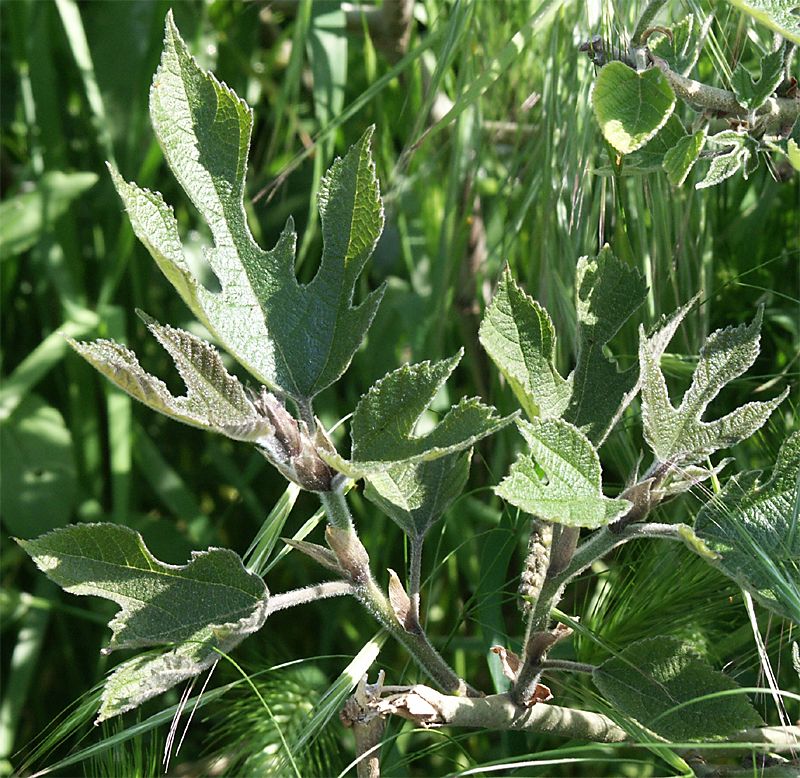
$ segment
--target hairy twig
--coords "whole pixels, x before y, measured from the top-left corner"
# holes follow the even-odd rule
[[[329,581],[308,586],[286,592],[270,595],[266,611],[269,615],[282,610],[323,599],[339,596],[354,595],[356,590],[351,583],[346,581]]]

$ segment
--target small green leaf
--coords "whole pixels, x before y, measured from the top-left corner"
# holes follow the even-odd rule
[[[711,18],[710,15],[705,24],[701,25],[691,12],[679,22],[671,26],[672,39],[665,35],[654,35],[648,42],[648,46],[652,54],[666,61],[671,70],[687,77],[698,60]]]
[[[701,351],[691,384],[678,408],[674,408],[670,401],[665,380],[660,368],[660,358],[683,315],[673,318],[671,326],[657,340],[640,333],[640,365],[642,380],[642,412],[645,438],[659,462],[685,465],[699,462],[717,450],[729,447],[750,436],[764,424],[771,413],[786,396],[788,389],[771,401],[748,403],[714,422],[701,421],[708,405],[726,384],[746,372],[758,356],[762,313],[760,308],[752,324],[718,330],[709,336]]]
[[[59,171],[51,171],[42,175],[33,189],[5,199],[0,205],[0,262],[23,252],[35,245],[41,238],[43,234],[68,208],[73,201],[95,184],[98,178],[97,174],[90,172],[64,173]]]
[[[583,257],[577,262],[575,286],[578,322],[576,366],[569,378],[573,392],[563,418],[582,430],[592,442],[599,446],[605,439],[635,394],[637,388],[638,370],[635,365],[623,372],[619,372],[616,360],[606,354],[607,345],[623,325],[647,298],[647,284],[638,269],[621,262],[606,245],[595,258]]]
[[[706,135],[704,129],[693,134],[685,136],[678,141],[673,148],[669,149],[663,156],[663,168],[670,183],[674,186],[682,186],[698,159],[706,141]]]
[[[738,102],[741,106],[750,111],[754,111],[764,104],[769,96],[773,94],[783,79],[783,71],[784,57],[783,48],[779,49],[761,58],[761,76],[757,81],[753,79],[750,73],[740,61],[731,76],[731,86]]]
[[[694,186],[697,190],[717,185],[735,174],[739,169],[743,167],[744,178],[748,177],[751,170],[754,151],[753,144],[745,133],[741,133],[730,130],[725,130],[707,138],[708,143],[721,147],[720,151],[713,156],[708,171],[703,179]]]
[[[625,514],[632,506],[627,500],[606,498],[602,493],[602,479],[600,462],[596,451],[585,435],[570,423],[559,419],[537,420],[531,423],[521,420],[516,423],[528,444],[529,453],[522,454],[512,466],[509,474],[494,491],[507,502],[540,519],[570,526],[597,528],[605,525]]]
[[[508,382],[519,402],[530,419],[539,416],[545,418],[560,417],[566,407],[570,394],[569,384],[558,372],[554,364],[556,336],[552,322],[546,310],[518,286],[506,267],[492,302],[487,309],[479,330],[479,339],[484,348]]]
[[[515,416],[498,417],[494,408],[484,405],[478,398],[464,399],[450,409],[437,426],[425,435],[414,436],[415,424],[460,361],[463,351],[454,357],[434,363],[428,362],[404,366],[384,376],[362,397],[355,410],[351,425],[352,450],[350,462],[336,454],[320,449],[320,456],[334,468],[355,479],[381,472],[400,464],[431,460],[473,447],[474,443],[507,425]]]
[[[152,556],[138,533],[122,525],[108,524],[79,524],[56,530],[31,541],[17,540],[46,576],[72,594],[98,596],[116,602],[122,608],[111,621],[112,636],[107,650],[177,644],[160,656],[144,655],[124,663],[110,677],[104,692],[99,721],[135,707],[184,679],[197,674],[217,661],[220,651],[230,651],[248,635],[260,629],[267,616],[268,591],[261,578],[246,571],[240,559],[233,551],[216,548],[194,553],[186,566],[165,565]]]
[[[163,325],[144,314],[139,313],[147,327],[171,356],[188,390],[186,396],[174,397],[161,380],[144,371],[134,353],[122,345],[110,340],[100,340],[88,343],[69,342],[77,352],[120,388],[152,409],[192,426],[218,431],[236,439],[255,440],[270,433],[271,426],[268,420],[258,414],[237,378],[227,372],[217,351],[209,344],[186,331]]]
[[[209,225],[215,246],[205,254],[222,290],[218,292],[205,288],[186,263],[174,215],[158,193],[149,192],[112,174],[136,233],[193,312],[244,367],[270,387],[304,404],[342,375],[360,344],[381,299],[382,289],[374,290],[360,305],[352,306],[356,282],[377,241],[383,227],[383,210],[369,147],[372,130],[368,130],[343,159],[336,160],[320,186],[319,202],[324,247],[321,265],[312,282],[301,287],[294,274],[295,235],[291,220],[272,251],[264,251],[256,244],[249,229],[243,204],[246,163],[252,126],[252,110],[229,89],[195,63],[168,14],[163,56],[151,89],[150,109],[154,130],[173,173]]]
[[[468,479],[472,451],[468,450],[447,455],[434,460],[400,465],[370,476],[366,480],[365,496],[376,505],[397,524],[410,538],[422,538],[461,493]]]
[[[0,511],[3,523],[7,531],[21,537],[29,538],[68,523],[77,495],[76,471],[72,438],[59,411],[49,406],[38,395],[28,394],[20,403],[12,414],[0,423],[0,470],[2,485],[0,489]]]
[[[794,432],[781,447],[770,481],[761,484],[758,472],[745,473],[732,477],[722,490],[703,506],[695,521],[695,531],[701,540],[721,556],[716,566],[769,608],[800,623],[800,432]]]
[[[659,69],[651,68],[642,72],[637,72],[621,62],[610,62],[599,71],[592,98],[594,114],[607,141],[621,154],[628,154],[644,146],[668,120],[674,109],[676,100],[673,90]]]
[[[602,693],[616,708],[637,720],[647,728],[672,741],[695,741],[724,738],[734,732],[761,725],[762,721],[744,694],[729,694],[739,687],[731,678],[715,670],[682,642],[672,637],[654,637],[630,644],[616,656],[608,660],[593,673],[593,679]],[[703,700],[697,699],[718,692],[729,693]]]
[[[646,145],[634,152],[625,156],[621,171],[622,175],[633,175],[662,170],[665,154],[679,142],[682,138],[686,137],[686,132],[679,118],[673,113],[666,123]]]
[[[766,25],[779,34],[795,43],[800,45],[800,6],[796,0],[729,0],[730,3],[761,23]]]

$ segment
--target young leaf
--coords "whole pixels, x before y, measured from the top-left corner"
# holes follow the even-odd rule
[[[472,451],[468,450],[449,454],[434,460],[410,464],[403,464],[369,476],[366,480],[365,496],[385,513],[411,538],[422,538],[461,493],[468,479]]]
[[[507,502],[540,519],[576,527],[599,528],[623,516],[632,506],[627,500],[606,498],[602,493],[601,467],[597,453],[588,438],[572,424],[558,419],[536,420],[531,423],[520,419],[517,424],[529,447],[529,453],[521,455],[511,468],[509,475],[496,487],[495,492]]]
[[[320,186],[320,207],[324,247],[321,265],[314,279],[306,286],[299,285],[294,274],[295,236],[291,220],[272,251],[263,251],[255,242],[247,225],[243,202],[246,163],[253,118],[248,106],[194,61],[168,14],[163,56],[151,90],[150,111],[155,132],[173,173],[209,225],[215,245],[205,255],[222,288],[218,293],[205,288],[186,263],[174,216],[160,195],[127,183],[114,173],[114,181],[127,209],[135,232],[192,310],[243,366],[270,387],[304,404],[344,373],[376,312],[383,289],[372,292],[360,305],[352,307],[354,286],[383,228],[383,211],[369,148],[370,129],[344,158],[336,161]]]
[[[644,146],[668,120],[674,109],[676,98],[671,86],[658,68],[651,68],[642,72],[637,72],[621,62],[614,61],[604,66],[599,72],[592,96],[592,105],[596,119],[607,141],[621,154],[628,154]]]
[[[578,322],[576,366],[569,379],[572,385],[571,399],[562,417],[581,430],[598,446],[604,441],[635,393],[638,379],[638,371],[635,365],[623,372],[618,371],[616,360],[607,356],[604,349],[622,326],[646,299],[647,286],[639,271],[617,259],[609,247],[605,246],[595,258],[583,257],[577,262],[575,286]]]
[[[682,186],[698,159],[706,141],[706,135],[704,130],[700,130],[692,135],[687,135],[682,138],[670,149],[664,154],[662,166],[670,183],[674,186]]]
[[[657,342],[640,334],[640,358],[643,426],[645,438],[659,462],[685,465],[699,462],[717,450],[729,447],[750,436],[764,424],[771,413],[786,396],[788,389],[771,401],[751,402],[712,422],[700,421],[707,407],[725,385],[745,372],[753,363],[758,355],[761,323],[763,310],[759,310],[752,324],[726,328],[712,333],[701,350],[691,384],[678,408],[672,406],[659,362],[668,339],[662,336]],[[674,319],[667,335],[672,335],[680,319]]]
[[[731,75],[731,86],[738,103],[747,110],[754,111],[763,105],[767,99],[777,88],[783,79],[784,73],[784,53],[782,47],[761,58],[761,76],[756,82],[746,68],[740,61]]]
[[[684,76],[688,76],[698,59],[712,16],[708,17],[706,23],[701,25],[691,12],[679,22],[671,27],[672,39],[665,35],[658,35],[651,38],[648,42],[648,46],[652,54],[666,61],[670,69]]]
[[[255,440],[272,432],[268,419],[258,414],[237,378],[227,372],[217,351],[209,344],[186,331],[163,325],[144,314],[139,313],[147,327],[171,356],[188,390],[186,396],[174,397],[163,382],[144,370],[133,352],[122,345],[110,340],[100,340],[89,343],[69,342],[76,351],[121,389],[150,408],[192,426],[218,431],[236,439]]]
[[[794,432],[782,445],[770,480],[760,484],[758,472],[743,473],[730,479],[722,490],[703,506],[695,521],[695,533],[721,557],[715,565],[769,608],[800,623],[800,498],[800,432]]]
[[[110,623],[112,634],[108,650],[178,644],[157,658],[145,656],[124,663],[109,679],[99,720],[129,709],[213,664],[220,657],[216,650],[229,651],[248,635],[260,629],[266,618],[269,593],[262,579],[246,571],[240,559],[233,551],[216,548],[194,553],[186,566],[167,565],[154,558],[137,532],[117,524],[78,524],[54,531],[30,541],[16,540],[49,578],[70,593],[103,597],[120,605],[121,609]]]
[[[403,366],[380,379],[360,400],[354,413],[351,425],[352,450],[349,462],[337,454],[320,450],[320,456],[334,468],[355,479],[387,470],[399,464],[431,460],[472,447],[474,443],[507,425],[515,416],[498,417],[494,408],[484,405],[478,398],[464,399],[450,409],[434,430],[422,436],[414,436],[414,427],[422,414],[460,361],[462,351],[453,358],[434,363],[428,362]]]
[[[517,399],[529,418],[540,416],[544,418],[560,417],[565,409],[570,395],[569,383],[558,373],[554,363],[556,335],[552,322],[546,310],[517,285],[506,267],[495,295],[485,313],[479,332],[479,339],[484,348],[508,382]]]
[[[646,145],[634,152],[625,156],[623,164],[620,171],[622,175],[634,175],[662,170],[665,154],[679,142],[682,138],[686,137],[686,132],[680,119],[673,113],[665,124],[658,132]],[[611,171],[610,165],[606,170]]]
[[[734,175],[742,167],[744,176],[746,179],[757,162],[757,156],[754,163],[750,160],[754,154],[752,143],[748,141],[747,134],[736,132],[732,130],[723,130],[715,135],[707,137],[707,142],[713,145],[720,146],[721,150],[713,156],[708,170],[704,178],[694,186],[698,189],[708,188],[718,184]]]
[[[723,738],[736,731],[761,725],[761,719],[744,694],[720,696],[693,702],[702,696],[737,689],[736,683],[726,675],[715,670],[678,639],[667,637],[656,637],[638,641],[629,645],[594,671],[593,678],[600,691],[613,705],[659,735],[673,741],[694,741]]]

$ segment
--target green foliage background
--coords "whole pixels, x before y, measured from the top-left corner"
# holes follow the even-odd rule
[[[711,190],[695,191],[696,169],[682,188],[671,188],[663,175],[615,177],[589,102],[594,67],[576,51],[579,42],[598,32],[613,41],[632,31],[637,7],[628,3],[419,0],[414,31],[407,56],[395,62],[358,30],[342,36],[339,3],[304,0],[269,4],[228,1],[174,3],[176,23],[201,62],[254,106],[255,120],[248,186],[251,228],[263,247],[272,247],[288,215],[294,215],[301,238],[297,275],[310,280],[322,249],[315,194],[327,166],[375,123],[374,149],[387,213],[385,232],[362,280],[360,296],[386,279],[390,286],[367,341],[343,380],[319,397],[318,408],[328,427],[347,414],[374,381],[404,361],[447,358],[463,345],[467,353],[435,410],[465,395],[479,395],[508,414],[516,405],[477,343],[477,323],[505,264],[555,320],[561,368],[574,361],[572,284],[576,260],[610,242],[618,255],[642,270],[651,286],[643,315],[646,325],[702,291],[702,304],[690,314],[664,364],[675,392],[685,390],[698,347],[713,328],[751,320],[758,303],[766,305],[760,358],[752,370],[724,392],[712,409],[717,417],[749,399],[772,397],[777,385],[797,385],[800,340],[799,183],[779,159]],[[11,0],[0,5],[2,321],[3,331],[0,437],[2,461],[2,701],[0,705],[0,756],[6,774],[32,758],[38,768],[94,741],[126,732],[136,717],[92,730],[93,697],[83,696],[114,664],[99,652],[107,640],[108,604],[66,596],[45,580],[8,536],[30,537],[73,521],[117,521],[139,530],[156,557],[184,564],[191,550],[222,545],[243,553],[286,485],[249,447],[172,423],[132,403],[68,350],[59,330],[80,337],[113,337],[136,347],[145,367],[179,387],[168,361],[133,312],[137,306],[176,326],[192,327],[189,313],[133,235],[103,163],[112,159],[126,178],[163,192],[200,257],[204,228],[166,168],[149,126],[146,95],[160,54],[167,1]],[[209,705],[193,720],[178,758],[190,775],[211,774],[214,754],[223,753],[225,774],[243,774],[248,752],[253,776],[275,768],[270,759],[303,731],[309,708],[375,631],[375,624],[350,600],[332,600],[270,619],[269,627],[245,643],[235,657],[251,673],[298,658],[301,663],[263,674]],[[425,559],[423,601],[431,634],[470,682],[491,691],[498,675],[487,648],[520,640],[514,595],[527,522],[502,506],[487,488],[505,475],[521,440],[511,428],[478,446],[466,492],[430,536]],[[582,617],[572,658],[597,662],[635,638],[668,634],[687,639],[745,686],[765,686],[747,613],[735,586],[683,549],[653,544],[629,547],[582,580],[562,605]],[[531,736],[478,733],[416,733],[394,722],[383,757],[385,775],[445,774],[484,764],[530,758],[557,760],[526,775],[681,775],[683,760],[664,750],[570,744]],[[715,4],[717,16],[698,71],[710,84],[725,78],[732,61],[758,62],[748,33],[768,43],[770,35],[725,4]],[[58,774],[155,775],[166,725]],[[406,551],[400,530],[356,493],[351,504],[376,571],[404,568]],[[734,450],[737,469],[769,467],[786,432],[796,427],[796,393],[759,434]],[[606,487],[621,486],[636,464],[642,439],[635,412],[626,416],[602,451]],[[334,716],[296,767],[300,774],[336,774],[349,762],[352,744]],[[788,652],[792,629],[759,609],[759,624],[782,689],[798,691]],[[294,552],[269,572],[269,588],[278,592],[322,577],[312,563]],[[604,708],[589,682],[567,676],[552,681],[558,703]],[[418,678],[402,650],[387,642],[378,660],[393,684]],[[293,534],[317,508],[313,499],[301,495],[282,533]],[[636,359],[636,331],[630,322],[613,343],[628,365]],[[688,521],[705,498],[699,491],[662,513]],[[687,0],[667,5],[668,21],[709,10],[708,4]],[[442,94],[452,100],[450,113],[431,122],[429,109]],[[754,698],[766,721],[778,721],[771,696]],[[222,663],[212,684],[241,678],[234,668]],[[146,706],[143,717],[177,701],[177,692]],[[798,719],[797,702],[787,701],[790,719]]]

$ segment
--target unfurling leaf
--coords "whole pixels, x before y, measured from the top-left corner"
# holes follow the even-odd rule
[[[603,349],[646,298],[647,288],[640,273],[617,259],[607,245],[596,257],[581,257],[576,268],[576,308],[578,321],[576,367],[567,379],[562,378],[554,365],[555,335],[552,323],[546,311],[522,290],[506,271],[480,328],[481,343],[507,380],[529,418],[566,418],[598,445],[605,439],[636,392],[638,373],[637,365],[621,373],[614,359],[607,356]]]
[[[648,40],[648,47],[653,55],[664,60],[672,70],[684,76],[688,76],[698,59],[709,27],[713,17],[708,16],[703,25],[690,13],[679,22],[670,27],[672,38],[665,35],[655,35]]]
[[[660,368],[660,357],[686,310],[685,306],[657,339],[647,337],[640,331],[640,360],[644,435],[658,462],[677,466],[697,463],[721,448],[727,448],[750,436],[764,424],[772,412],[787,395],[788,389],[772,400],[761,402],[750,402],[715,421],[705,422],[701,420],[708,405],[726,384],[744,373],[753,363],[758,355],[762,313],[760,309],[752,324],[726,328],[711,333],[701,351],[691,384],[678,408],[674,408],[670,401],[665,380]]]
[[[172,171],[209,226],[215,245],[204,254],[221,287],[220,292],[207,289],[186,262],[174,215],[161,196],[125,182],[115,171],[111,171],[135,232],[194,313],[242,365],[267,386],[304,404],[340,377],[347,368],[375,314],[383,289],[372,292],[360,305],[352,306],[355,283],[372,251],[383,227],[383,211],[369,148],[370,129],[344,158],[336,161],[321,184],[319,201],[324,246],[321,267],[307,286],[300,286],[294,274],[295,235],[291,220],[273,249],[265,252],[255,242],[248,227],[243,201],[246,164],[252,125],[252,110],[209,72],[202,70],[190,55],[169,13],[167,21],[164,51],[151,91],[150,111],[154,129]]]
[[[704,178],[694,186],[697,190],[714,186],[731,177],[741,168],[746,179],[758,164],[755,141],[745,133],[731,130],[724,130],[714,135],[707,137],[707,143],[720,147],[720,151],[713,156],[708,170]]]
[[[668,120],[674,109],[676,98],[671,86],[658,68],[651,68],[642,72],[636,71],[621,62],[610,62],[599,71],[592,96],[592,105],[595,116],[606,140],[621,154],[628,154],[644,146]]]
[[[414,426],[461,359],[461,352],[453,358],[434,363],[428,362],[403,366],[380,379],[360,400],[354,413],[351,425],[352,450],[350,462],[333,453],[320,451],[322,458],[336,469],[355,479],[385,471],[400,464],[434,460],[446,455],[471,448],[474,443],[507,425],[515,416],[499,417],[494,408],[485,405],[477,398],[465,399],[453,406],[433,430],[419,437],[414,434]]]
[[[529,453],[522,454],[512,466],[509,474],[495,489],[496,493],[507,502],[540,519],[574,527],[599,528],[623,516],[632,506],[627,500],[606,498],[602,493],[601,467],[597,453],[588,438],[571,424],[563,420],[551,419],[516,422],[528,444]]]
[[[99,596],[113,601],[122,607],[110,623],[112,636],[107,650],[172,645],[165,653],[141,655],[120,665],[106,682],[98,721],[133,708],[187,678],[198,674],[218,660],[221,652],[230,651],[248,635],[260,629],[267,616],[268,590],[260,577],[246,571],[238,555],[227,549],[214,548],[194,553],[186,566],[167,565],[152,557],[138,532],[117,524],[80,524],[56,530],[32,541],[17,541],[47,576],[71,594]]]
[[[722,490],[703,506],[695,522],[696,535],[721,556],[715,565],[770,609],[800,623],[800,432],[794,432],[782,445],[770,479],[765,483],[759,483],[759,472],[742,473],[730,479]]]
[[[783,79],[784,75],[784,53],[782,47],[761,58],[761,74],[759,80],[755,81],[745,66],[740,61],[731,75],[731,86],[739,104],[749,111],[754,111],[763,105],[767,99],[777,88]]]
[[[446,455],[434,460],[398,465],[385,471],[372,474],[366,478],[365,496],[385,513],[411,538],[422,538],[461,493],[468,479],[472,449]]]
[[[674,741],[694,741],[723,738],[733,732],[761,725],[761,719],[744,694],[699,699],[706,695],[738,689],[737,685],[731,678],[715,670],[678,639],[668,637],[643,639],[629,645],[594,671],[593,679],[604,696],[616,707],[659,735]]]

